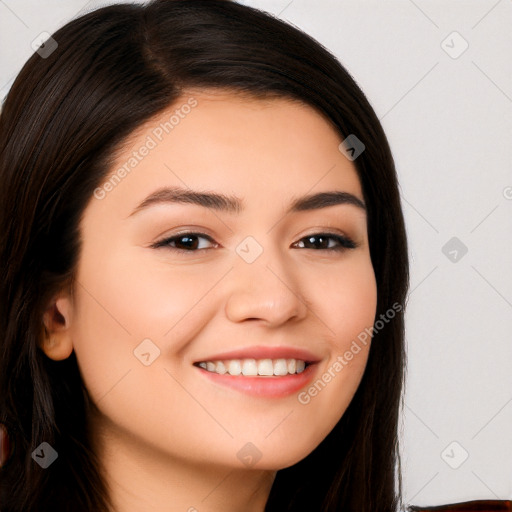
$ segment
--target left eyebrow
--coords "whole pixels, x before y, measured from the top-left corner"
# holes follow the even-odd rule
[[[356,196],[350,193],[342,191],[328,191],[301,197],[293,201],[287,213],[309,210],[315,210],[335,205],[346,204],[355,206],[365,211],[366,211],[366,206],[364,202]]]
[[[202,192],[176,187],[171,188],[167,187],[156,190],[145,198],[132,212],[129,217],[140,211],[156,204],[167,203],[182,203],[195,204],[207,208],[230,213],[240,213],[243,209],[243,201],[239,198],[218,193],[210,192]],[[336,190],[322,192],[300,197],[293,200],[286,213],[316,210],[336,205],[352,205],[357,207],[366,211],[365,203],[359,198],[351,193]]]

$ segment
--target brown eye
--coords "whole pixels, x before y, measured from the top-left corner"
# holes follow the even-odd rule
[[[319,233],[317,234],[313,234],[303,238],[297,244],[302,244],[300,248],[327,250],[339,251],[347,249],[352,249],[356,247],[356,245],[352,240],[347,237],[330,233]],[[331,242],[334,241],[334,244]]]
[[[204,242],[200,243],[200,239],[206,240],[211,243],[215,243],[209,236],[202,233],[182,233],[182,234],[166,238],[154,244],[152,247],[157,248],[163,247],[185,252],[195,252],[198,250],[207,250],[213,247],[204,247]]]

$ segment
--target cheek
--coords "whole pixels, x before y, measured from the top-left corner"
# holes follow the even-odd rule
[[[79,279],[86,283],[87,293],[81,293],[82,311],[79,312],[79,320],[90,314],[97,318],[97,323],[109,331],[113,329],[135,341],[153,336],[159,338],[189,322],[181,321],[196,307],[200,307],[200,301],[219,278],[219,272],[212,268],[204,269],[188,267],[181,265],[172,266],[163,259],[149,261],[136,253],[129,257],[117,257],[113,254],[103,261],[100,269],[90,262],[83,264]],[[81,291],[86,292],[85,286]]]
[[[202,271],[195,268],[181,266],[172,268],[163,261],[148,266],[143,259],[129,258],[111,253],[98,264],[98,258],[89,258],[84,254],[78,274],[78,282],[75,300],[75,320],[73,328],[73,344],[83,378],[93,398],[101,398],[110,388],[132,368],[137,369],[141,366],[139,346],[149,348],[151,358],[163,356],[156,362],[161,363],[171,352],[176,355],[202,328],[215,313],[214,305],[202,300],[227,270],[223,268],[209,268]]]
[[[373,325],[375,318],[377,303],[377,287],[372,264],[368,255],[364,257],[355,258],[339,270],[319,275],[317,281],[316,291],[310,293],[309,298],[316,306],[316,312],[324,324],[329,337],[330,349],[336,352],[344,352],[350,344],[359,334]]]
[[[316,295],[313,299],[318,307],[316,311],[324,326],[330,357],[321,367],[315,380],[298,394],[297,398],[302,415],[315,425],[316,442],[320,442],[334,427],[346,410],[359,386],[367,362],[371,339],[371,329],[375,320],[377,300],[377,287],[370,257],[353,261],[344,271],[331,274],[330,278],[322,280],[321,290],[317,289]],[[321,416],[322,423],[316,419]]]

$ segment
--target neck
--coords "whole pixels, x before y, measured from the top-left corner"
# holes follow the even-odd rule
[[[197,462],[179,459],[167,454],[163,454],[151,447],[142,444],[127,434],[103,425],[93,430],[96,443],[94,448],[98,456],[114,508],[114,512],[136,512],[143,510],[150,512],[237,512],[263,512],[277,471],[249,469],[242,467],[237,468],[210,464],[206,460]]]

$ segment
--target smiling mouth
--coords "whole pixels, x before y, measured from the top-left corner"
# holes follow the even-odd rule
[[[215,373],[220,375],[245,376],[277,377],[298,374],[302,373],[311,363],[298,359],[286,359],[282,358],[274,359],[236,359],[213,361],[204,361],[193,364],[208,372]]]

